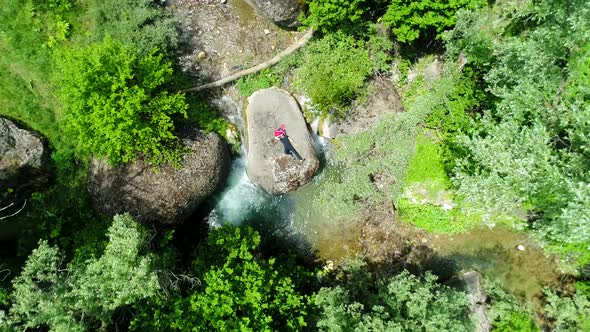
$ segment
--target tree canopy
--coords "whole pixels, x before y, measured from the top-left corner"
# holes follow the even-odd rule
[[[127,163],[134,160],[139,156],[150,162],[158,164],[179,161],[179,152],[174,131],[174,118],[186,117],[187,105],[183,95],[179,93],[169,93],[161,87],[171,79],[172,67],[171,62],[163,62],[162,55],[154,52],[141,56],[132,48],[107,36],[102,42],[83,47],[66,49],[57,60],[56,81],[61,87],[60,95],[64,105],[63,121],[66,129],[74,133],[82,150],[98,156],[106,156],[111,163]]]

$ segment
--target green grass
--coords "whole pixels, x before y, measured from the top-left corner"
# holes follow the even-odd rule
[[[423,131],[416,138],[416,144],[415,153],[409,162],[405,181],[406,185],[404,197],[400,201],[398,205],[401,218],[404,221],[431,232],[448,234],[464,232],[480,222],[477,215],[469,215],[463,212],[460,207],[460,202],[455,201],[454,193],[452,189],[452,184],[445,171],[440,150],[440,143],[436,137],[438,133],[430,131]],[[445,211],[441,206],[445,203],[455,207]],[[411,200],[407,192],[411,192]]]
[[[47,139],[51,155],[52,180],[47,188],[42,188],[42,192],[31,194],[26,209],[16,216],[10,219],[10,223],[17,225],[26,236],[20,236],[18,256],[26,257],[32,247],[36,246],[39,238],[48,238],[58,243],[64,249],[68,250],[82,243],[89,237],[96,239],[96,234],[104,234],[105,224],[101,223],[88,203],[86,182],[87,178],[87,157],[76,153],[76,140],[63,132],[60,125],[60,104],[55,94],[55,87],[52,83],[52,68],[54,51],[62,47],[71,47],[79,43],[85,43],[84,34],[72,35],[72,40],[56,42],[50,47],[46,44],[52,34],[57,17],[55,13],[34,8],[19,0],[6,2],[0,9],[0,87],[0,115],[16,120],[21,125],[42,134]],[[72,24],[72,31],[81,31],[79,22],[84,21],[84,7],[73,7],[70,11],[58,14],[63,19],[68,19]]]
[[[275,71],[267,68],[257,73],[252,74],[241,78],[236,82],[236,87],[241,94],[246,97],[250,96],[255,92],[259,90],[269,88],[274,86],[276,87],[280,87],[283,79],[281,75]]]
[[[428,183],[429,190],[434,192],[451,188],[452,185],[444,169],[441,156],[439,151],[440,147],[437,141],[436,132],[430,131],[424,131],[417,136],[416,141],[415,154],[410,161],[406,177],[406,182],[409,183],[415,182]]]
[[[258,90],[273,87],[272,86],[282,88],[286,81],[292,80],[293,70],[301,65],[302,60],[302,56],[301,52],[296,52],[284,58],[277,64],[269,68],[267,68],[259,72],[248,75],[241,78],[236,82],[236,87],[240,93],[245,97],[248,97]],[[293,87],[289,87],[290,90]]]

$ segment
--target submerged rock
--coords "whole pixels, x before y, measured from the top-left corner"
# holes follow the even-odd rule
[[[262,15],[273,21],[277,25],[284,28],[290,29],[298,27],[299,23],[297,19],[301,12],[302,1],[298,0],[245,0]]]
[[[47,182],[48,178],[47,158],[48,152],[45,146],[43,138],[39,135],[30,131],[20,128],[13,122],[7,119],[0,117],[0,189],[3,193],[8,187],[18,191],[28,188],[38,187]]]
[[[249,104],[246,111],[248,144],[247,173],[250,180],[266,191],[273,194],[284,194],[293,190],[310,181],[319,168],[319,162],[312,139],[298,104],[294,98],[284,90],[273,88],[256,91],[249,99]],[[285,124],[289,136],[294,147],[305,160],[300,162],[290,155],[285,155],[282,144],[274,138],[273,133],[281,124]]]
[[[203,135],[194,129],[192,132],[184,134],[183,144],[189,151],[183,158],[181,170],[166,165],[157,171],[142,161],[137,161],[131,164],[112,167],[102,160],[93,160],[90,165],[89,188],[95,208],[102,213],[111,216],[120,213],[129,212],[140,222],[171,224],[183,222],[225,179],[229,169],[230,161],[228,149],[224,141],[216,134]]]

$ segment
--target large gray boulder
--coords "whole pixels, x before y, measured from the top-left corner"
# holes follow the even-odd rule
[[[225,179],[229,170],[230,160],[228,149],[224,141],[216,134],[203,135],[195,130],[183,135],[182,142],[189,150],[183,157],[182,168],[178,169],[169,166],[165,166],[156,171],[150,166],[139,160],[131,164],[114,167],[109,165],[104,161],[95,159],[91,162],[89,174],[89,189],[95,208],[99,211],[109,216],[121,213],[128,212],[139,221],[147,223],[178,224],[183,222],[206,198],[212,194]]]
[[[295,28],[300,25],[297,19],[301,12],[302,6],[302,1],[298,0],[246,0],[250,5],[256,9],[259,14],[268,18],[276,24],[281,27],[289,29]]]
[[[256,91],[249,99],[249,103],[246,111],[248,147],[247,166],[247,173],[250,180],[266,191],[273,194],[285,194],[310,181],[319,168],[319,162],[313,142],[297,101],[286,91],[274,88]],[[286,124],[287,132],[295,148],[305,160],[301,163],[289,155],[285,155],[282,144],[274,138],[273,132],[281,124]]]
[[[8,119],[0,117],[0,190],[3,191],[9,187],[19,191],[19,189],[35,187],[46,182],[48,178],[47,165],[48,157],[47,159],[48,152],[46,148],[42,137],[30,131],[17,127],[17,125]]]

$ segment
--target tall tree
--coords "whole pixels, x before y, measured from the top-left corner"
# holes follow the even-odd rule
[[[154,294],[159,288],[157,277],[151,266],[151,257],[141,252],[146,243],[146,234],[129,215],[120,215],[115,217],[108,233],[109,241],[102,256],[82,262],[73,261],[66,265],[63,264],[63,257],[57,247],[50,246],[46,241],[42,241],[29,257],[20,276],[14,279],[12,296],[15,301],[10,309],[7,325],[17,329],[40,328],[46,326],[55,331],[78,331],[104,329],[110,322],[113,312],[118,308]]]

